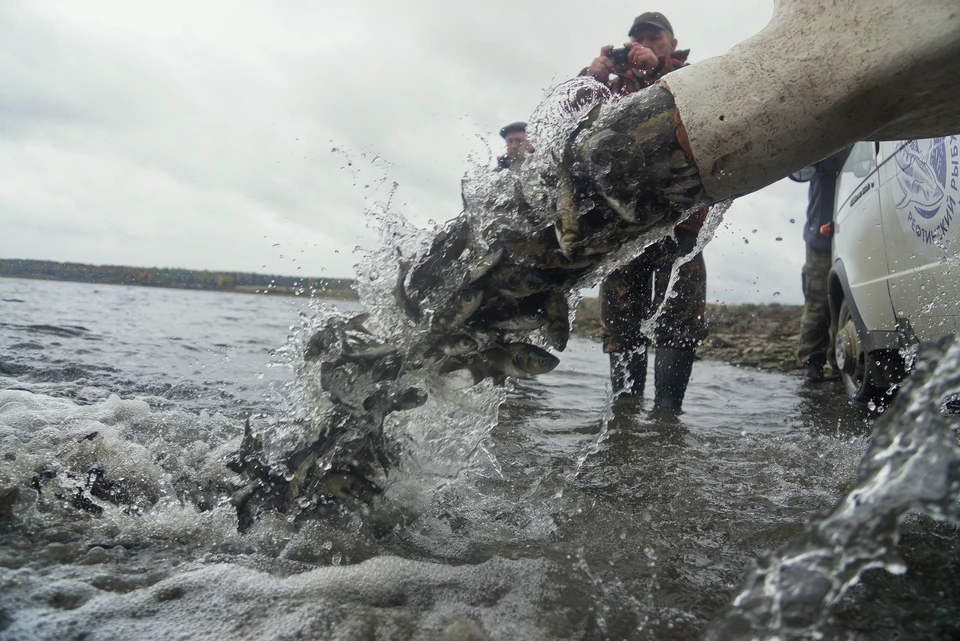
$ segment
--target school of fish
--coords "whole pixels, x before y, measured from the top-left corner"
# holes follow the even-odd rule
[[[247,483],[232,494],[241,532],[250,527],[265,510],[275,510],[294,518],[326,509],[327,505],[348,496],[367,501],[382,491],[375,479],[389,476],[394,454],[382,431],[386,416],[422,406],[429,396],[416,382],[438,376],[462,376],[475,385],[488,378],[500,384],[508,377],[529,378],[554,370],[560,360],[550,351],[563,352],[570,334],[571,306],[579,289],[591,284],[670,229],[689,211],[708,203],[696,166],[678,143],[672,96],[658,87],[615,102],[600,86],[575,82],[559,89],[552,107],[562,112],[567,124],[541,136],[538,151],[489,179],[485,190],[463,189],[464,211],[437,231],[430,244],[413,256],[398,257],[392,301],[379,301],[401,310],[404,328],[390,337],[379,336],[368,327],[369,314],[329,318],[312,335],[303,351],[329,408],[321,415],[317,437],[279,461],[267,461],[261,436],[249,423],[241,446],[228,463]]]

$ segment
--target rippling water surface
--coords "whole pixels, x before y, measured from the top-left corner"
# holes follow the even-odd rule
[[[795,377],[698,360],[681,416],[658,415],[648,402],[609,403],[605,359],[596,343],[574,338],[555,372],[511,385],[494,429],[471,441],[458,438],[455,419],[415,435],[397,435],[403,461],[375,506],[332,506],[326,519],[292,523],[274,514],[238,535],[235,514],[220,489],[231,480],[223,460],[238,446],[247,415],[256,424],[292,424],[306,400],[296,395],[290,347],[315,309],[304,299],[7,279],[0,281],[0,639],[262,638],[413,639],[689,639],[700,636],[730,600],[757,558],[796,537],[812,517],[832,506],[852,482],[869,440],[871,419],[848,407],[837,384],[807,388]],[[905,575],[871,569],[826,616],[817,633],[828,639],[951,639],[960,637],[960,587],[956,527],[915,515],[902,524]],[[77,499],[77,488],[89,488],[98,469],[106,480],[122,481],[123,502],[93,501],[99,511]],[[355,304],[324,301],[319,303],[354,310]]]

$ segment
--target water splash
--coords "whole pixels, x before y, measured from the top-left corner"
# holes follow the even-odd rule
[[[804,534],[758,562],[724,614],[711,627],[705,638],[710,641],[816,638],[831,609],[867,569],[879,567],[898,575],[908,570],[896,551],[899,522],[908,513],[918,510],[937,519],[957,523],[960,519],[960,448],[957,441],[958,417],[948,410],[948,403],[960,393],[960,343],[948,336],[926,350],[892,408],[878,420],[873,435],[873,443],[863,459],[856,483],[829,513],[812,521]]]
[[[676,139],[672,97],[665,90],[636,94],[615,102],[592,81],[581,79],[557,87],[533,117],[538,152],[515,162],[511,171],[476,173],[463,181],[464,212],[452,221],[428,231],[416,230],[390,208],[390,200],[371,215],[380,222],[380,243],[357,266],[357,290],[367,313],[349,319],[334,315],[319,318],[304,350],[310,364],[298,366],[301,400],[308,405],[302,446],[282,456],[249,424],[242,444],[228,465],[250,481],[232,496],[244,530],[267,508],[295,517],[325,502],[314,497],[381,494],[390,471],[423,451],[433,454],[431,466],[459,472],[472,466],[487,434],[496,423],[496,408],[504,397],[489,386],[465,393],[460,372],[468,372],[474,385],[488,378],[501,385],[508,377],[530,377],[552,370],[559,360],[542,348],[564,351],[570,334],[571,307],[582,287],[592,285],[656,240],[705,198],[696,169]],[[458,429],[436,434],[433,425],[450,425],[453,415],[468,417],[454,422]]]

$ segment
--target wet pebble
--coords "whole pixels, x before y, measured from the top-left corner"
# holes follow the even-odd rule
[[[66,557],[75,555],[76,550],[75,546],[67,543],[56,542],[52,542],[43,547],[43,555],[47,557]]]
[[[86,556],[78,560],[78,564],[85,565],[90,565],[104,563],[111,560],[111,554],[104,547],[94,546],[88,550]]]

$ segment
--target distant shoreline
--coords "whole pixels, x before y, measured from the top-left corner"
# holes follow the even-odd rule
[[[139,283],[113,282],[94,282],[61,278],[37,276],[12,275],[0,274],[0,278],[12,278],[53,282],[72,282],[84,284],[170,289],[189,291],[205,291],[215,293],[227,293],[251,295],[263,295],[293,297],[315,297],[334,300],[359,302],[359,298],[354,291],[310,289],[300,287],[270,286],[242,286],[229,289],[207,289],[195,287],[170,285],[147,285]]]
[[[322,279],[287,277],[235,272],[214,272],[168,269],[98,266],[46,261],[0,260],[0,277],[21,278],[54,281],[150,287],[231,293],[314,298],[359,302],[359,297],[352,287],[354,279]],[[709,334],[705,342],[698,349],[698,356],[740,366],[783,371],[798,370],[795,355],[802,305],[769,304],[707,305],[706,318]],[[602,331],[599,315],[599,302],[597,298],[584,298],[579,305],[572,329],[574,334],[598,340]]]
[[[354,279],[298,277],[239,272],[203,271],[172,268],[148,268],[124,266],[109,266],[20,259],[0,259],[0,277],[27,278],[40,280],[152,287],[206,291],[294,296],[313,295],[338,300],[359,300],[353,288]]]

